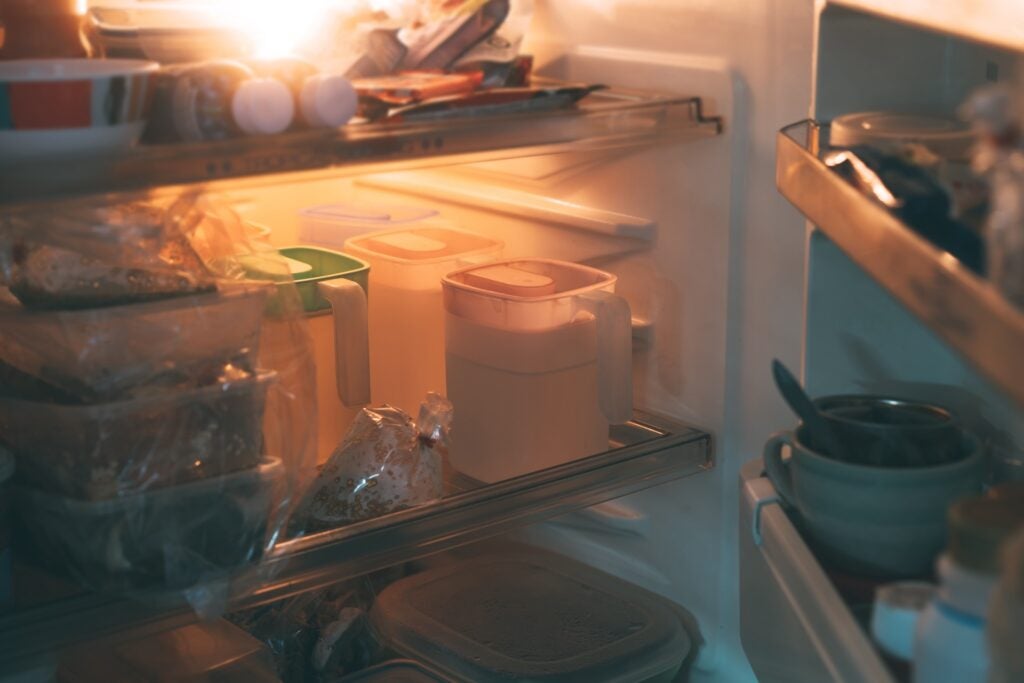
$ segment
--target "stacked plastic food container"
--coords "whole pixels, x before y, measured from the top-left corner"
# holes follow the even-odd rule
[[[106,591],[181,592],[225,578],[259,559],[285,477],[285,461],[294,461],[293,454],[264,441],[264,415],[280,374],[259,364],[265,310],[281,310],[281,292],[273,283],[243,278],[230,264],[237,245],[222,224],[184,198],[172,203],[141,202],[101,208],[79,205],[75,211],[38,210],[6,217],[3,272],[8,290],[0,304],[0,437],[15,457],[14,515],[24,536],[25,560],[68,571],[84,585]],[[33,593],[19,585],[16,595]]]

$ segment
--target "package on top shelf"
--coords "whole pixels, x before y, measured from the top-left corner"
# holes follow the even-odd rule
[[[201,614],[217,614],[233,582],[251,580],[258,572],[258,561],[277,539],[299,483],[314,467],[316,426],[303,418],[316,410],[312,351],[301,302],[285,262],[248,239],[254,234],[234,213],[189,194],[113,205],[96,198],[9,212],[3,218],[0,257],[8,283],[22,294],[28,254],[55,249],[66,255],[61,263],[86,264],[71,272],[40,269],[38,281],[46,284],[45,308],[33,308],[40,298],[27,296],[23,304],[8,295],[0,310],[0,373],[5,379],[0,393],[0,441],[11,448],[18,462],[15,512],[40,558],[92,588],[148,593],[180,592]],[[266,265],[257,281],[245,267],[245,260],[258,252]],[[152,282],[179,286],[153,290]],[[33,587],[14,585],[16,594]]]

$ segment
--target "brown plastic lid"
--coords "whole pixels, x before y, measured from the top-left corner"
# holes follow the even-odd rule
[[[1024,527],[1024,496],[1000,497],[989,496],[983,497],[972,497],[957,502],[949,509],[949,536],[948,547],[950,556],[961,567],[984,573],[995,574],[999,572],[999,553],[1004,542],[1017,530]]]

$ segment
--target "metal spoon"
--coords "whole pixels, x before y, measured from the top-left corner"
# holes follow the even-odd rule
[[[789,406],[800,419],[808,430],[813,442],[827,454],[838,460],[847,460],[842,440],[838,438],[828,421],[816,407],[799,382],[779,360],[775,359],[772,363],[773,376],[778,389]]]

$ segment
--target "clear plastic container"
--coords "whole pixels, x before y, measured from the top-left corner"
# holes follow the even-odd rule
[[[62,683],[107,683],[123,681],[205,681],[211,683],[268,683],[281,680],[275,675],[272,655],[266,645],[224,619],[218,619],[128,640],[118,639],[112,642],[90,643],[62,655],[58,676]]]
[[[300,210],[300,239],[305,243],[339,249],[343,247],[348,239],[371,232],[422,227],[448,227],[442,219],[437,218],[438,212],[431,209],[408,206],[376,204],[334,203],[313,206]]]
[[[219,383],[188,391],[164,391],[138,399],[93,405],[67,405],[0,398],[0,434],[16,454],[20,478],[34,487],[62,496],[91,500],[102,500],[233,472],[258,465],[263,449],[262,427],[265,395],[276,374],[264,373],[243,379]]]
[[[609,423],[622,423],[632,418],[631,317],[628,302],[614,294],[615,275],[569,262],[540,259],[520,259],[461,269],[445,276],[444,289],[447,390],[456,412],[450,456],[453,467],[471,478],[490,483],[563,463],[608,449]]]
[[[443,276],[465,264],[494,260],[504,246],[500,241],[453,228],[429,227],[378,232],[355,237],[346,242],[345,252],[370,263],[369,331],[372,342],[370,353],[371,393],[374,404],[387,403],[414,415],[427,392],[445,393],[444,346],[444,308],[442,304],[441,281]]]
[[[446,683],[450,680],[412,660],[393,660],[369,668],[341,679],[340,683]]]
[[[265,302],[272,288],[267,284],[222,282],[218,293],[189,296],[153,302],[74,311],[31,311],[15,303],[0,301],[0,360],[85,400],[114,398],[157,376],[179,369],[245,357],[254,365],[258,354],[259,338]]]
[[[52,565],[68,571],[94,589],[112,591],[180,589],[228,576],[237,570],[260,559],[276,486],[283,483],[284,469],[279,459],[265,458],[260,465],[232,474],[130,496],[100,501],[85,501],[53,495],[27,488],[19,489],[17,498],[21,516],[35,544]]]
[[[400,656],[425,662],[456,679],[478,683],[520,680],[566,683],[570,682],[667,683],[677,675],[689,652],[691,641],[678,616],[662,599],[638,587],[574,561],[550,553],[521,551],[473,558],[440,567],[398,581],[382,591],[371,612],[371,629],[384,647]]]

